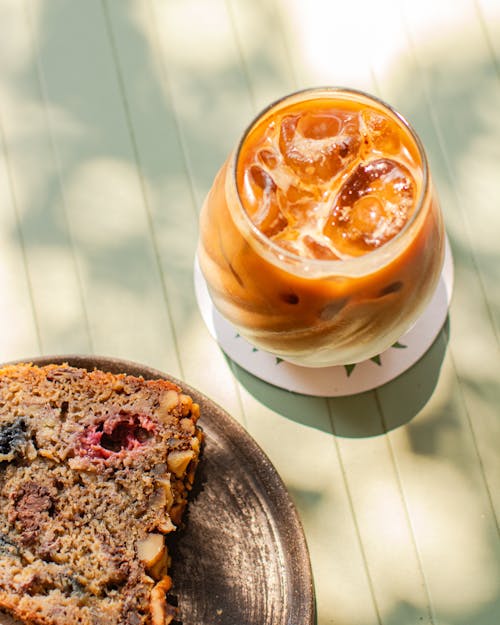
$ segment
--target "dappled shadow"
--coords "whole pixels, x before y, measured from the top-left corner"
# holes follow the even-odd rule
[[[34,43],[23,64],[19,63],[6,83],[17,107],[38,112],[29,142],[21,126],[13,126],[6,117],[8,155],[16,171],[25,160],[32,142],[39,153],[29,164],[28,181],[37,162],[43,162],[45,170],[36,189],[27,185],[20,196],[19,227],[27,253],[28,269],[39,290],[34,295],[35,310],[42,315],[39,299],[47,297],[45,280],[36,272],[42,258],[48,260],[57,252],[65,261],[68,273],[80,288],[79,299],[86,304],[64,328],[41,323],[44,352],[58,351],[66,343],[66,351],[97,350],[107,344],[95,330],[101,302],[118,302],[104,306],[110,329],[115,317],[117,332],[123,319],[121,303],[127,306],[127,315],[144,321],[143,331],[154,325],[158,336],[154,349],[163,351],[163,358],[143,347],[142,360],[153,363],[169,360],[172,344],[167,340],[169,320],[152,311],[170,307],[174,335],[181,336],[190,319],[197,314],[193,291],[192,269],[197,237],[197,216],[203,198],[215,174],[254,111],[249,103],[249,85],[234,50],[220,58],[204,54],[206,67],[199,66],[201,49],[195,30],[209,33],[214,44],[220,36],[208,30],[203,7],[169,5],[144,3],[142,7],[128,0],[118,3],[97,1],[76,6],[66,2],[42,2],[31,12]],[[169,24],[170,12],[174,18],[192,20],[192,53],[169,58],[157,24],[168,25],[175,41],[175,23]],[[262,83],[279,90],[286,80],[274,62],[257,45],[250,60],[262,77]],[[277,16],[259,3],[245,7],[249,17],[264,9],[267,15],[262,37],[274,30]],[[70,340],[85,333],[87,341]],[[52,295],[54,301],[63,295],[56,290]],[[17,225],[10,234],[17,241]]]
[[[204,66],[197,57],[174,56],[165,68],[154,51],[154,20],[149,17],[146,26],[136,15],[137,2],[103,3],[107,10],[100,17],[100,3],[80,3],[81,21],[75,20],[75,5],[44,1],[35,25],[41,68],[32,54],[7,79],[16,104],[28,103],[26,110],[20,107],[27,128],[39,134],[27,139],[25,132],[7,133],[6,144],[18,170],[19,217],[29,265],[34,271],[40,256],[61,250],[70,264],[72,245],[77,256],[73,272],[79,274],[90,317],[89,334],[114,329],[128,307],[131,319],[126,327],[131,331],[151,323],[150,311],[163,308],[162,282],[172,309],[175,334],[181,338],[190,318],[197,313],[192,287],[192,263],[196,242],[198,209],[215,173],[264,96],[272,98],[294,87],[260,43],[273,35],[281,20],[261,2],[242,2],[249,14],[267,12],[243,69],[236,48],[212,61],[213,51],[207,46]],[[455,261],[456,289],[450,321],[426,355],[408,373],[375,391],[352,397],[327,399],[295,395],[270,386],[234,366],[235,377],[260,402],[285,418],[336,436],[343,443],[360,445],[367,437],[400,436],[408,447],[395,448],[403,483],[416,489],[402,494],[416,507],[415,526],[428,556],[441,549],[442,562],[433,569],[430,558],[424,563],[437,579],[457,571],[456,560],[447,560],[451,552],[462,555],[463,587],[438,588],[433,599],[438,603],[445,596],[438,620],[454,625],[493,625],[498,619],[500,600],[494,585],[497,571],[491,563],[498,544],[483,480],[494,467],[495,434],[500,400],[498,377],[498,328],[500,324],[500,251],[498,247],[499,216],[495,182],[498,174],[487,169],[500,157],[499,81],[492,62],[482,53],[462,49],[462,32],[444,32],[425,52],[426,91],[422,91],[417,68],[402,61],[391,78],[391,101],[415,126],[426,146],[443,207]],[[427,611],[406,599],[404,586],[384,604],[383,625],[416,625]],[[81,313],[69,326],[52,325],[44,336],[45,346],[65,344],[65,351],[72,351],[76,334],[87,332]],[[150,330],[155,339],[144,351],[146,361],[174,358],[163,331],[169,320],[158,318]],[[464,492],[449,509],[446,488],[437,508],[418,483],[439,481],[453,470],[448,492],[460,485]],[[462,540],[448,537],[465,519],[469,521],[479,550],[468,554]],[[297,488],[291,491],[301,509],[319,507],[317,491]],[[103,297],[116,304],[109,318],[91,323]],[[486,470],[477,455],[488,444],[493,449]],[[123,348],[131,358],[136,341],[123,334]],[[75,295],[57,291],[46,295],[56,301]],[[41,168],[38,185],[29,186],[35,168]],[[204,30],[202,18],[193,16],[193,29]],[[466,505],[479,502],[483,508],[469,512]],[[461,596],[460,609],[453,609],[454,594]],[[103,237],[96,239],[94,223],[99,223]],[[442,374],[443,358],[451,381]],[[18,232],[13,228],[10,238],[17,242]],[[472,441],[471,432],[477,426],[476,440]]]

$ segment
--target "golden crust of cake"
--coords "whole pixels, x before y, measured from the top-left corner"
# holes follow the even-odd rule
[[[203,435],[197,424],[200,409],[179,387],[165,380],[146,380],[132,376],[73,368],[65,364],[40,367],[29,364],[19,364],[0,368],[0,607],[28,624],[47,625],[169,625],[176,611],[165,600],[172,583],[168,574],[169,559],[164,536],[179,527],[193,481]]]

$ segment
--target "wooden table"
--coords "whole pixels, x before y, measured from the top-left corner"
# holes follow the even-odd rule
[[[500,549],[498,529],[500,502],[500,3],[496,0],[391,0],[336,2],[324,0],[85,0],[0,0],[0,354],[3,361],[40,355],[75,353],[122,357],[156,367],[186,381],[212,398],[243,424],[272,460],[296,503],[308,541],[315,581],[318,625],[495,625],[500,622]],[[193,267],[200,205],[219,166],[255,113],[272,100],[295,89],[315,85],[345,85],[375,93],[398,108],[417,129],[427,149],[442,205],[455,260],[455,290],[448,321],[429,352],[409,371],[380,389],[345,398],[327,399],[295,395],[262,382],[230,363],[209,335],[198,311],[193,289]]]

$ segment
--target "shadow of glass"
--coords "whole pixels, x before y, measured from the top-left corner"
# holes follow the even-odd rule
[[[328,416],[327,398],[308,396],[292,392],[272,385],[258,378],[241,367],[226,356],[227,361],[235,376],[242,385],[254,398],[267,407],[286,418],[322,431],[331,432],[331,426]]]
[[[446,352],[449,335],[449,320],[447,320],[434,342],[421,359],[402,375],[378,389],[351,396],[328,398],[307,396],[275,387],[249,373],[227,358],[237,379],[250,394],[270,409],[293,421],[327,432],[332,432],[337,436],[352,438],[378,436],[408,423],[425,406],[435,389]],[[401,409],[382,416],[379,395],[384,396],[384,401],[392,398]],[[405,397],[405,403],[401,402],[401,397]]]

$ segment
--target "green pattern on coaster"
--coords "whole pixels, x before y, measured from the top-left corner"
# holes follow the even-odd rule
[[[347,377],[350,377],[356,366],[356,364],[347,364],[349,365],[344,365],[344,367]],[[379,366],[382,366],[381,355],[379,354],[369,359]],[[397,349],[403,349],[407,348],[407,345],[401,343],[397,341],[390,347]]]
[[[344,367],[346,371],[347,377],[350,377],[351,373],[352,373],[356,366],[356,364],[347,364],[349,365],[344,365]]]
[[[343,365],[346,373],[347,377],[350,377],[356,367],[356,363],[352,364]],[[382,366],[382,365],[381,355],[379,354],[369,359],[378,366]],[[397,341],[390,347],[397,349],[404,349],[408,346]],[[275,365],[278,365],[285,360],[279,357],[275,357]],[[252,346],[252,353],[255,353],[261,351],[257,348]],[[235,334],[235,338],[241,338],[240,333]]]
[[[407,344],[406,346],[398,341],[391,346],[394,348],[401,349],[405,349],[407,348]]]

